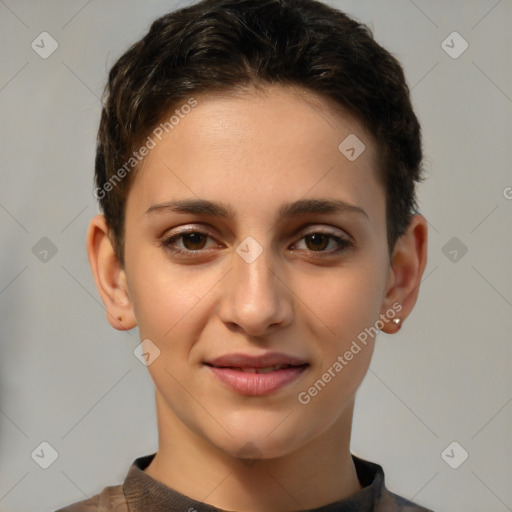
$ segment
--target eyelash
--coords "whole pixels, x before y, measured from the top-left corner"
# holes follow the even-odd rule
[[[172,244],[187,235],[194,234],[204,235],[209,238],[214,238],[207,233],[197,230],[191,230],[174,234],[165,238],[161,241],[161,245],[174,254],[180,256],[187,256],[196,255],[202,252],[208,251],[208,249],[189,250],[177,248]],[[320,251],[306,250],[315,255],[313,257],[320,257],[333,256],[353,247],[354,243],[346,238],[343,238],[326,231],[316,231],[305,234],[300,239],[300,240],[313,235],[322,235],[339,244],[337,249],[328,251],[322,250]]]

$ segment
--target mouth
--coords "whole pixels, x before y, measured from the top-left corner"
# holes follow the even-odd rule
[[[271,394],[289,385],[302,375],[309,365],[306,361],[300,358],[281,353],[274,352],[257,356],[242,354],[229,354],[204,363],[210,370],[215,378],[232,391],[246,396],[261,396]]]
[[[246,373],[252,373],[265,374],[273,372],[280,370],[291,368],[295,368],[304,366],[308,366],[307,363],[300,365],[291,365],[287,364],[283,365],[276,365],[264,367],[243,367],[221,366],[210,365],[206,363],[208,365],[216,368],[229,369]]]

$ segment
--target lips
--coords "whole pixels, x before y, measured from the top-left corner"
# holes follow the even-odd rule
[[[256,356],[238,353],[225,355],[206,362],[210,366],[229,368],[252,369],[262,369],[279,366],[301,366],[308,363],[306,361],[297,357],[277,352],[272,352]]]
[[[228,367],[230,368],[242,371],[242,372],[253,373],[257,373],[261,374],[264,373],[268,373],[279,370],[289,368],[294,366],[292,365],[275,365],[271,366],[258,368],[254,367]]]
[[[232,390],[243,395],[258,396],[270,394],[282,388],[296,380],[305,370],[309,365],[306,361],[300,358],[277,352],[272,352],[257,356],[245,354],[228,354],[211,360],[205,363],[215,377]]]

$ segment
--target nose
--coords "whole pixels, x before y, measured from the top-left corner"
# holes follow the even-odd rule
[[[253,262],[248,262],[238,255],[234,253],[233,268],[223,281],[222,300],[219,314],[222,321],[232,329],[237,329],[251,336],[263,336],[271,329],[278,327],[284,327],[290,323],[293,317],[292,292],[286,283],[286,276],[271,267],[272,261],[270,250],[266,249]]]

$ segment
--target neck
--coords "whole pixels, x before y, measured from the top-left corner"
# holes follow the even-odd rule
[[[245,460],[230,455],[213,445],[207,440],[194,434],[163,406],[162,399],[157,392],[157,401],[159,440],[159,450],[145,472],[154,479],[195,500],[207,503],[223,510],[250,510],[256,512],[270,512],[286,510],[299,510],[316,508],[345,498],[361,489],[350,452],[350,435],[354,402],[350,404],[340,419],[315,440],[295,451],[280,457]]]

